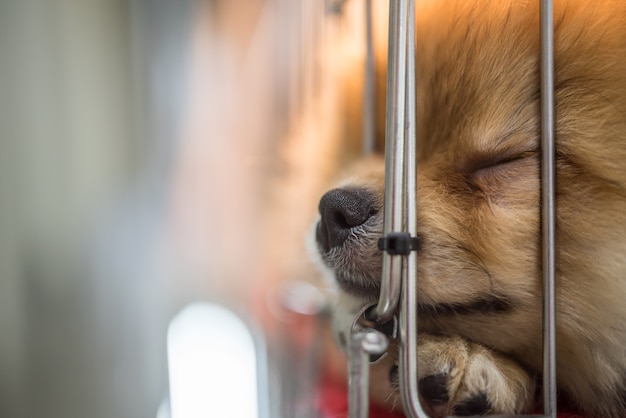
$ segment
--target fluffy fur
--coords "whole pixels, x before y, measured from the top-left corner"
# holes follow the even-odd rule
[[[533,374],[542,372],[542,304],[540,226],[540,142],[539,11],[535,1],[445,0],[417,2],[418,178],[418,226],[423,245],[419,253],[418,310],[426,343],[434,338],[433,333],[445,333],[451,339],[444,346],[458,344],[458,339],[516,364],[514,373],[496,363],[483,362],[475,374],[498,372],[518,383],[486,382],[497,389],[486,389],[491,412],[523,412],[532,406]],[[555,7],[555,51],[557,156],[557,378],[562,399],[575,404],[581,412],[597,418],[622,418],[626,412],[626,1],[557,1]],[[351,322],[352,307],[377,300],[382,258],[375,245],[382,232],[383,162],[374,158],[360,165],[339,187],[365,189],[371,193],[372,216],[352,231],[346,242],[327,251],[320,247],[321,260],[339,284],[338,322]],[[514,408],[496,407],[493,392],[510,384],[522,390],[498,397],[510,399]],[[431,415],[458,411],[449,392],[444,408]],[[452,359],[445,349],[437,349],[430,363]],[[521,370],[528,371],[528,377],[516,379]],[[443,385],[454,393],[449,378]]]

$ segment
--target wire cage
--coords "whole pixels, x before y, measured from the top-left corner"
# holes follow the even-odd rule
[[[414,50],[415,12],[414,0],[390,1],[386,137],[385,161],[386,165],[385,179],[384,235],[378,245],[383,251],[383,267],[381,291],[378,303],[365,313],[355,319],[349,344],[349,417],[354,418],[368,417],[368,372],[370,356],[383,354],[387,347],[387,337],[375,328],[393,319],[398,311],[399,371],[401,396],[406,416],[422,418],[427,416],[420,404],[417,377],[417,312],[412,307],[417,306],[417,250],[420,246],[417,231],[417,179],[415,55]],[[541,69],[542,229],[544,305],[543,312],[543,391],[544,413],[542,417],[556,417],[555,316],[555,186],[553,18],[552,0],[541,0]],[[372,59],[367,59],[364,143],[366,148],[371,145],[373,128],[367,125],[371,120],[373,95],[372,80]],[[370,58],[373,53],[371,37],[371,2],[367,1],[367,51]]]

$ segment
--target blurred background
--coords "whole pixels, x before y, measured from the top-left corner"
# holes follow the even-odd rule
[[[323,286],[306,255],[304,242],[322,192],[336,173],[360,152],[364,46],[363,2],[332,0],[0,0],[0,417],[155,417],[168,393],[167,326],[184,306],[197,301],[219,302],[262,330],[268,346],[284,344],[285,316],[274,306],[285,283],[303,280]]]

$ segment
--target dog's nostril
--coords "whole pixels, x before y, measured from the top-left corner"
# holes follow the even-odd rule
[[[332,222],[334,222],[337,226],[341,228],[348,229],[352,227],[351,223],[355,223],[354,227],[355,226],[359,226],[362,222],[357,224],[358,221],[354,221],[354,219],[346,219],[345,215],[344,214],[339,212],[336,212],[332,214],[333,219]]]
[[[367,189],[353,188],[347,189],[335,189],[328,192],[320,199],[319,210],[321,216],[321,220],[317,228],[316,235],[317,240],[326,252],[332,248],[341,245],[348,237],[352,228],[362,225],[372,216],[376,213],[375,202],[373,195]]]

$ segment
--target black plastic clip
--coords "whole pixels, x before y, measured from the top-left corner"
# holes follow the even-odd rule
[[[421,248],[421,239],[418,237],[413,237],[408,233],[389,233],[387,236],[383,237],[378,240],[378,250],[385,251],[390,255],[407,255],[412,251],[419,251]]]

